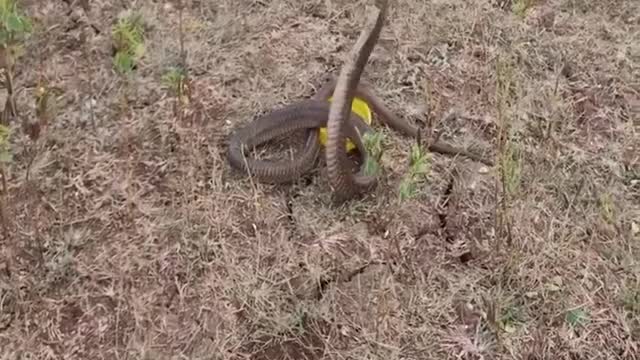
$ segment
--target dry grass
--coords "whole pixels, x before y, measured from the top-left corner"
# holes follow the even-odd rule
[[[179,118],[174,112],[174,98],[161,84],[163,75],[179,62],[178,13],[170,2],[139,1],[130,6],[147,21],[146,52],[128,78],[113,70],[110,31],[123,9],[119,1],[92,1],[88,12],[62,1],[24,1],[20,4],[34,21],[34,32],[15,71],[16,101],[22,117],[33,117],[35,85],[41,77],[62,90],[57,112],[40,140],[42,144],[25,181],[32,143],[16,122],[11,137],[12,162],[8,167],[5,217],[8,223],[0,241],[0,354],[2,359],[184,359],[279,359],[289,357],[300,359],[638,359],[640,352],[640,2],[633,0],[569,0],[521,1],[445,0],[395,2],[364,76],[402,117],[438,119],[454,107],[468,116],[436,127],[447,142],[489,150],[503,165],[503,173],[463,159],[430,154],[429,172],[415,197],[400,202],[397,191],[407,170],[411,141],[388,131],[380,184],[371,197],[337,208],[331,206],[323,167],[300,184],[277,187],[256,183],[230,169],[225,158],[226,138],[231,129],[274,107],[311,95],[321,76],[337,68],[360,31],[362,1],[192,1],[184,11],[184,42],[191,79],[192,100]]]

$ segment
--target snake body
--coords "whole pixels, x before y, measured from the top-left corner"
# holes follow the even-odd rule
[[[261,117],[253,123],[236,130],[231,137],[228,149],[228,158],[231,165],[235,168],[250,173],[262,181],[269,183],[286,183],[295,181],[311,169],[314,165],[320,152],[319,135],[319,128],[326,126],[330,109],[330,105],[327,101],[333,90],[333,83],[330,81],[320,89],[313,98],[277,109]],[[272,161],[251,159],[243,154],[243,150],[247,150],[265,143],[278,137],[301,129],[307,129],[305,143],[300,155],[291,161]],[[373,130],[358,114],[352,112],[349,119],[349,125],[346,129],[346,137],[353,141],[360,154],[366,157],[366,151],[359,135]]]
[[[369,19],[351,54],[351,58],[342,69],[337,79],[331,77],[312,98],[277,109],[261,117],[252,123],[234,131],[231,136],[228,149],[228,159],[233,168],[248,172],[264,182],[285,183],[294,181],[312,168],[320,153],[319,128],[327,126],[326,161],[330,184],[334,193],[334,201],[341,202],[372,189],[376,184],[375,178],[363,175],[363,167],[358,173],[353,174],[346,155],[345,141],[348,137],[354,143],[364,163],[368,155],[360,137],[373,129],[351,110],[352,99],[357,96],[365,101],[384,123],[407,136],[415,138],[419,135],[419,129],[396,116],[373,92],[370,85],[359,80],[364,68],[379,36],[388,7],[388,0],[377,0],[378,15]],[[305,143],[300,155],[291,161],[269,161],[252,159],[244,155],[244,151],[278,137],[301,129],[307,129]],[[441,142],[437,142],[429,146],[430,151],[451,155],[462,155],[490,165],[491,163],[474,154]],[[334,97],[331,103],[327,101],[330,96]]]
[[[342,69],[336,83],[327,124],[326,160],[330,186],[333,188],[334,201],[341,202],[371,189],[377,182],[375,177],[364,175],[361,170],[355,175],[347,170],[346,164],[347,160],[346,151],[342,145],[345,141],[344,134],[345,130],[349,124],[345,120],[351,112],[351,105],[367,61],[379,37],[385,18],[388,6],[388,0],[378,1],[379,8],[377,16],[368,18],[367,22],[352,51],[351,55]]]

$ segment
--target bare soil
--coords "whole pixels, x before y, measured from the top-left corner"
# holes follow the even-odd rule
[[[498,171],[466,159],[430,154],[429,173],[412,199],[399,200],[399,186],[407,168],[412,141],[375,123],[386,136],[380,184],[371,195],[339,207],[332,205],[323,162],[307,177],[292,185],[264,185],[230,168],[226,159],[226,140],[233,129],[274,108],[312,95],[325,73],[338,71],[363,26],[365,2],[337,0],[188,1],[182,16],[192,99],[177,115],[174,97],[160,81],[170,66],[180,65],[179,14],[173,2],[147,0],[130,2],[95,0],[85,9],[71,1],[20,1],[35,26],[14,73],[19,116],[11,125],[11,162],[5,169],[7,190],[2,199],[5,226],[0,241],[0,359],[639,359],[640,343],[640,3],[636,0],[566,0],[512,1],[468,0],[394,1],[380,39],[363,75],[395,112],[413,121],[433,125],[444,141],[500,159],[498,137],[502,124],[510,124],[515,155],[505,182]],[[128,9],[142,13],[147,26],[144,57],[130,76],[114,71],[111,32],[118,16]],[[41,78],[60,89],[55,115],[42,134],[32,162],[34,145],[20,123],[35,116],[34,94]],[[498,63],[508,64],[508,87],[500,88]],[[453,109],[464,115],[448,123],[435,122]],[[503,207],[503,183],[509,183],[510,195]],[[530,4],[524,14],[513,9],[520,4]]]

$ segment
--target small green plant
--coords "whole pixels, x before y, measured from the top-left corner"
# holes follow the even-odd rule
[[[28,18],[19,13],[15,0],[0,0],[0,18],[1,22],[0,33],[0,43],[5,47],[20,43],[25,40],[26,36],[31,32],[32,27]]]
[[[512,4],[512,10],[514,14],[521,18],[524,18],[526,14],[527,10],[528,10],[534,6],[536,2],[536,0],[514,0]]]
[[[519,307],[513,305],[505,308],[500,318],[500,323],[505,332],[510,333],[514,332],[518,326],[520,326],[524,321],[522,311]]]
[[[429,171],[429,162],[430,160],[429,153],[425,151],[423,147],[416,143],[411,148],[409,172],[404,176],[399,188],[399,197],[401,201],[409,199],[417,194],[417,188],[420,181]]]
[[[369,155],[364,165],[364,171],[365,175],[370,176],[376,176],[380,171],[380,160],[383,154],[383,150],[384,138],[383,134],[379,132],[366,132],[362,137],[363,144]]]
[[[185,106],[189,104],[190,100],[190,96],[188,83],[187,72],[184,67],[178,66],[180,67],[170,67],[164,75],[163,75],[161,80],[163,85],[169,90],[176,99],[176,105]]]
[[[512,139],[508,139],[506,143],[504,155],[501,162],[501,169],[504,174],[505,189],[507,194],[511,196],[515,194],[520,184],[522,167],[522,155],[519,148],[515,144]]]
[[[499,174],[496,178],[496,228],[501,234],[501,238],[506,232],[506,237],[509,243],[513,241],[512,230],[512,223],[509,212],[509,207],[514,193],[519,186],[522,163],[522,156],[516,146],[512,132],[512,125],[514,114],[517,113],[515,106],[518,88],[515,80],[514,63],[509,59],[498,58],[496,65],[496,95],[498,128],[497,137],[498,151],[497,151]],[[502,197],[498,199],[498,193],[501,189]]]
[[[567,311],[565,319],[569,325],[573,328],[580,326],[584,326],[589,320],[587,311],[581,308],[578,308]]]
[[[601,211],[601,214],[605,221],[611,224],[615,222],[615,205],[613,200],[610,194],[606,192],[601,194],[599,199],[599,203]]]
[[[179,120],[182,122],[184,114],[182,110],[183,106],[188,106],[193,99],[190,84],[187,68],[187,55],[184,46],[183,15],[184,6],[182,0],[178,0],[176,5],[178,10],[178,29],[180,52],[180,62],[179,66],[175,66],[168,69],[167,73],[163,75],[162,80],[163,84],[172,92],[175,97],[173,109]]]
[[[167,71],[162,77],[162,84],[170,90],[174,95],[179,97],[182,96],[185,78],[186,78],[186,72],[180,67],[170,67]]]
[[[49,85],[47,81],[41,79],[35,90],[34,98],[35,106],[35,117],[25,117],[23,120],[23,130],[28,135],[32,142],[30,150],[31,156],[30,160],[28,161],[25,180],[28,183],[31,173],[31,168],[39,152],[44,145],[39,143],[40,136],[43,136],[46,129],[55,116],[56,104],[56,96],[62,93],[60,89]]]
[[[32,29],[31,24],[28,18],[20,14],[14,0],[0,0],[0,67],[4,72],[4,86],[8,94],[0,123],[8,124],[13,117],[17,115],[17,111],[14,98],[13,79],[13,66],[22,53],[22,43],[30,33]]]
[[[53,241],[49,246],[49,248],[46,255],[44,247],[40,247],[40,253],[42,264],[47,271],[46,273],[46,277],[50,286],[54,286],[66,283],[72,279],[77,275],[77,269],[75,266],[75,260],[74,253],[76,249],[70,239],[66,238],[58,241]]]
[[[12,162],[12,155],[10,149],[9,139],[10,133],[10,129],[4,125],[0,125],[0,161],[3,165]]]
[[[2,196],[0,199],[0,219],[4,232],[8,231],[6,221],[4,208],[7,191],[6,165],[12,161],[9,139],[10,131],[8,125],[13,117],[17,115],[17,110],[14,97],[13,76],[13,69],[14,65],[19,58],[23,50],[22,46],[23,42],[30,33],[32,29],[30,20],[19,12],[15,0],[0,0],[0,68],[4,74],[4,79],[3,83],[4,87],[7,91],[7,97],[5,105],[0,118],[0,176],[2,176]]]
[[[117,71],[124,74],[129,73],[134,69],[137,63],[145,53],[144,36],[144,22],[142,16],[136,13],[132,13],[119,18],[112,31],[112,36],[114,47],[116,51],[113,61],[115,67]]]

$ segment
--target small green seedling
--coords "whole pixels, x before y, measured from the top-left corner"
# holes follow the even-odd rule
[[[523,317],[522,311],[518,306],[512,305],[505,309],[500,318],[500,322],[505,332],[510,333],[515,332],[518,327],[524,322]]]
[[[9,137],[10,135],[10,129],[6,126],[0,124],[0,161],[3,165],[12,162],[12,155],[10,149]]]
[[[166,73],[162,77],[162,84],[170,90],[174,95],[179,96],[181,95],[184,84],[184,81],[186,77],[185,71],[180,67],[170,67]]]
[[[512,10],[515,15],[521,18],[525,17],[527,11],[535,5],[536,0],[514,0],[512,4]]]
[[[568,324],[573,328],[580,326],[584,326],[588,321],[588,314],[585,309],[580,308],[576,308],[578,309],[573,309],[568,311],[565,318]]]
[[[186,70],[182,67],[170,67],[166,73],[162,77],[162,83],[176,98],[179,104],[184,105],[188,105],[190,100],[187,82],[187,74]]]
[[[514,195],[517,191],[519,187],[521,179],[522,163],[522,155],[520,150],[511,138],[506,140],[504,151],[504,155],[501,159],[501,169],[504,175],[505,189],[509,195]]]
[[[15,0],[0,0],[0,44],[6,47],[16,44],[25,40],[26,36],[31,33],[32,27],[28,18],[19,13]]]
[[[13,83],[13,67],[23,50],[22,44],[30,33],[32,29],[29,19],[21,15],[14,0],[0,0],[0,68],[4,70],[4,79],[3,84],[8,94],[2,116],[1,122],[5,124],[9,123],[13,117],[17,115],[17,111],[15,101],[13,96],[14,92]]]
[[[605,192],[600,195],[599,202],[602,216],[604,220],[610,224],[614,224],[616,216],[615,213],[615,206],[614,201],[610,193]]]
[[[131,72],[145,53],[144,38],[144,23],[141,15],[134,13],[119,18],[112,31],[113,44],[116,51],[113,61],[116,70],[121,73],[126,74]]]
[[[370,176],[375,176],[379,174],[380,170],[380,161],[383,154],[384,135],[379,132],[369,132],[362,135],[363,144],[369,155],[364,165],[364,171],[365,175]]]
[[[425,151],[423,147],[418,144],[414,144],[411,149],[410,160],[409,173],[404,176],[399,188],[399,197],[401,201],[403,201],[413,197],[417,194],[418,185],[420,181],[429,171],[429,159],[430,161],[429,153]]]

